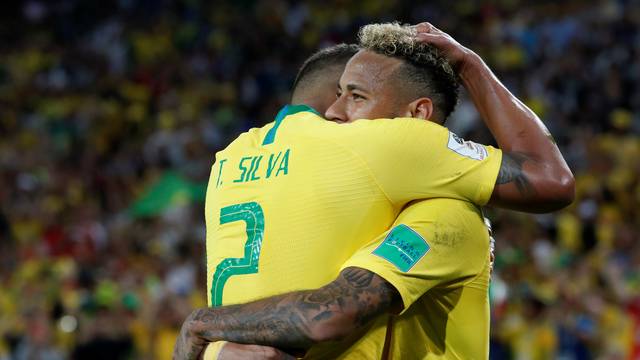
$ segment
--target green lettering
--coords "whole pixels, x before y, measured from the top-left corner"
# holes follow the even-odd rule
[[[287,149],[280,163],[280,165],[275,175],[277,177],[282,170],[286,176],[288,173],[288,164],[290,149]]]
[[[274,160],[274,154],[271,154],[269,158],[269,161],[266,173],[266,178],[268,178],[270,177],[273,170],[274,170],[277,163],[282,153],[283,152],[279,152],[276,158]]]
[[[253,173],[256,160],[255,156],[254,158],[253,156],[251,159],[251,165],[250,163],[249,169],[245,178],[245,182],[251,181],[252,173]]]
[[[252,161],[252,167],[255,161],[255,165],[252,172],[250,172],[250,181],[254,181],[260,179],[260,177],[255,175],[259,167],[261,161],[263,157],[264,156],[260,155]]]
[[[219,171],[217,180],[216,184],[216,188],[218,188],[221,184],[222,186],[222,179],[221,181],[223,167],[224,163],[228,160],[226,159],[222,159],[221,161],[220,159]]]
[[[242,172],[239,179],[233,180],[234,183],[238,183],[241,182],[246,181],[245,176],[247,172],[247,167],[242,164],[247,160],[252,159],[252,157],[243,157],[239,163],[239,169],[243,171]]]

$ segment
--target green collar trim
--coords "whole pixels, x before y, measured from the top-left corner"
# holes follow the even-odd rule
[[[313,108],[307,105],[301,104],[298,105],[287,105],[282,109],[287,111],[286,112],[285,116],[292,115],[304,111],[311,112],[319,116],[323,116]]]
[[[322,116],[314,109],[306,105],[286,105],[279,111],[276,117],[275,122],[272,128],[268,132],[263,141],[262,145],[267,145],[273,143],[278,129],[285,117],[301,112],[311,112],[319,116]]]

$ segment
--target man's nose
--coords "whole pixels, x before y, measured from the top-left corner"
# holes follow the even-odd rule
[[[348,121],[344,107],[343,97],[341,96],[329,107],[325,113],[325,118],[332,121],[339,122],[346,122]]]

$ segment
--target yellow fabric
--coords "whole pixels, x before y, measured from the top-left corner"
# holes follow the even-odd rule
[[[221,350],[222,350],[223,346],[228,342],[225,341],[217,341],[219,342],[210,343],[205,350],[205,352],[203,356],[203,360],[217,360]]]
[[[467,200],[482,204],[487,202],[493,189],[501,160],[501,151],[490,147],[482,147],[483,157],[477,160],[450,149],[451,135],[446,128],[423,120],[407,119],[360,120],[348,125],[329,122],[308,110],[285,116],[275,135],[273,143],[262,145],[274,123],[244,133],[224,150],[216,154],[207,191],[205,214],[207,229],[207,284],[209,305],[213,304],[212,283],[217,266],[228,259],[235,263],[249,252],[258,265],[257,271],[230,275],[222,287],[222,305],[234,304],[298,290],[318,288],[333,280],[338,274],[343,264],[365,245],[389,229],[402,208],[409,202],[416,199],[446,197]],[[253,222],[253,228],[248,230],[246,221],[232,221],[221,225],[221,209],[254,202],[260,206],[261,214],[244,212]],[[264,219],[263,227],[254,225],[261,215]],[[251,231],[256,239],[248,241],[247,230]],[[232,273],[238,267],[231,266]]]
[[[380,236],[356,253],[344,264],[342,268],[353,266],[367,269],[386,279],[399,291],[406,309],[393,319],[390,359],[488,359],[489,331],[489,301],[488,296],[489,274],[489,236],[480,210],[471,203],[448,199],[433,199],[414,203],[402,211],[393,226],[405,224],[418,233],[431,246],[426,254],[408,271],[404,273],[389,261],[372,253],[385,239],[388,232]],[[348,340],[339,345],[316,346],[309,354],[310,358],[333,358],[356,359],[361,357],[352,354],[368,353],[379,359],[382,352],[386,331],[370,331],[357,343],[350,344]],[[387,315],[375,321],[386,325]]]

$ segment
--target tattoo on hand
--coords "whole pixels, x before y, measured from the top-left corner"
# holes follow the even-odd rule
[[[343,270],[338,278],[320,289],[308,291],[301,291],[273,297],[246,304],[196,310],[188,320],[191,332],[200,339],[207,342],[223,340],[239,343],[265,345],[286,349],[307,349],[326,334],[318,335],[317,329],[327,321],[346,320],[347,326],[361,327],[375,317],[389,310],[393,301],[399,298],[396,290],[386,281],[368,270],[352,267]]]
[[[343,275],[347,282],[355,288],[364,288],[370,285],[374,275],[374,273],[372,272],[359,269],[350,269],[343,274]]]
[[[528,197],[535,195],[536,191],[524,172],[523,169],[523,164],[530,159],[526,154],[515,152],[504,152],[501,165],[497,179],[495,184],[505,184],[514,182],[519,192],[523,195]]]
[[[199,341],[200,339],[195,338],[189,333],[188,325],[190,321],[190,316],[185,322],[182,327],[180,334],[178,338],[174,349],[173,358],[175,360],[194,360],[198,359],[206,346],[206,342]]]

